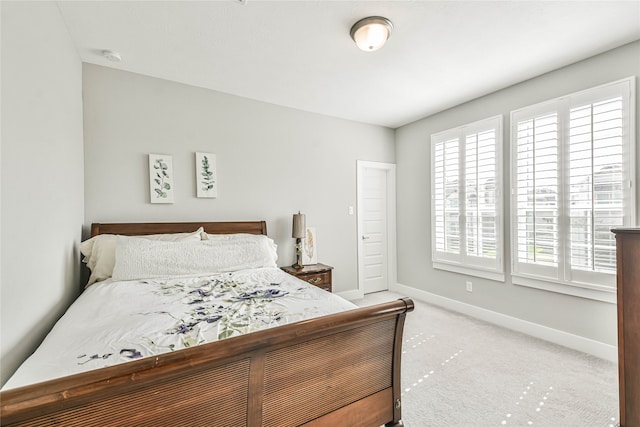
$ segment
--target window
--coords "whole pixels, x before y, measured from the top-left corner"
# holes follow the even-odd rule
[[[635,201],[631,183],[634,176],[634,159],[632,117],[634,79],[627,79],[512,112],[511,117],[512,173],[511,186],[512,258],[513,282],[593,298],[593,291],[615,292],[616,253],[615,240],[611,228],[634,225],[635,219]]]
[[[432,250],[434,267],[504,281],[502,256],[503,248],[502,228],[503,230],[501,189],[502,115],[491,118],[432,135],[431,139],[432,195]]]

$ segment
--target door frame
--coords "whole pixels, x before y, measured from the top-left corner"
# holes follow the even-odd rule
[[[387,183],[387,252],[387,289],[392,289],[397,283],[397,263],[396,234],[396,165],[391,163],[375,162],[369,161],[357,160],[357,249],[358,271],[358,286],[357,291],[360,298],[364,297],[364,288],[363,283],[364,277],[362,231],[364,230],[362,217],[360,207],[364,205],[362,199],[363,195],[363,178],[364,170],[368,168],[379,169],[386,171]]]

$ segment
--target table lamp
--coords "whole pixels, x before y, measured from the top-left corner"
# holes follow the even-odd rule
[[[296,263],[291,266],[297,269],[302,269],[302,240],[305,236],[306,230],[306,224],[305,215],[299,212],[293,215],[292,237],[296,239]]]

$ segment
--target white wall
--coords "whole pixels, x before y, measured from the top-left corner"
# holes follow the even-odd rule
[[[1,330],[1,372],[0,383],[4,383],[17,367],[34,349],[78,292],[79,270],[78,244],[81,236],[83,216],[83,139],[82,130],[81,63],[54,2],[4,2],[0,2],[2,66],[1,87],[2,154],[1,161]]]
[[[266,220],[268,233],[278,244],[279,266],[294,263],[294,241],[291,237],[292,215],[299,210],[306,214],[307,225],[316,227],[318,238],[318,261],[334,266],[334,291],[339,292],[353,290],[357,288],[357,252],[356,215],[348,216],[348,206],[356,206],[356,159],[394,163],[394,130],[281,107],[209,90],[93,65],[85,64],[83,70],[85,157],[85,227],[95,222],[152,221],[181,221]],[[148,153],[173,155],[175,203],[166,205],[149,203]],[[217,199],[196,199],[194,154],[197,150],[217,154],[219,191]]]
[[[430,192],[430,134],[500,114],[504,116],[504,170],[509,171],[509,111],[626,77],[640,75],[640,42],[636,42],[606,53],[513,86],[402,127],[396,130],[398,282],[403,285],[482,308],[610,345],[617,345],[616,305],[514,285],[508,279],[503,283],[432,269],[431,265]],[[509,202],[505,199],[505,243],[510,241],[508,216]],[[473,280],[473,294],[465,291],[465,280]],[[505,264],[509,273],[510,255],[507,250]],[[640,123],[638,119],[640,109],[636,104],[636,122]],[[505,182],[504,194],[508,194],[508,182]],[[636,142],[640,139],[636,126]],[[505,173],[507,181],[510,173]]]

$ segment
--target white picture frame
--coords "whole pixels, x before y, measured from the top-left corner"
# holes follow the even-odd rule
[[[174,203],[173,169],[172,162],[172,156],[161,154],[149,154],[149,173],[150,195],[150,203]]]
[[[306,227],[305,236],[302,240],[302,265],[310,265],[317,264],[317,244],[316,231],[315,227]]]
[[[196,152],[195,157],[196,183],[197,193],[196,194],[198,198],[217,198],[218,192],[217,160],[216,155],[212,153]]]

